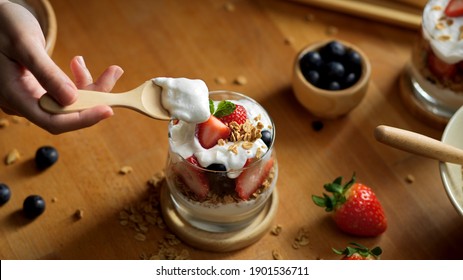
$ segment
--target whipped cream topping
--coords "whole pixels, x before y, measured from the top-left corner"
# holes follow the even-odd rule
[[[255,141],[250,149],[245,149],[241,147],[241,143],[237,142],[228,142],[223,145],[216,145],[209,149],[203,148],[196,136],[196,125],[194,124],[181,121],[171,127],[170,133],[171,149],[185,159],[193,155],[195,155],[200,165],[206,167],[214,163],[223,164],[229,172],[227,174],[229,178],[235,178],[240,175],[240,171],[234,172],[232,171],[243,168],[248,158],[252,158],[256,157],[257,151],[260,149],[263,155],[269,149],[261,139]],[[266,130],[272,124],[270,119],[264,109],[260,106],[248,100],[233,100],[233,103],[241,105],[246,109],[249,121],[254,125],[261,122]],[[237,143],[237,152],[236,154],[230,151],[229,147]],[[219,101],[214,101],[216,107]],[[255,119],[260,116],[259,120]]]
[[[153,83],[154,83],[162,88],[161,102],[163,106],[171,115],[174,119],[178,119],[193,124],[204,122],[210,117],[209,100],[209,93],[208,88],[204,81],[198,79],[176,78],[170,78],[160,77],[152,79]]]
[[[423,36],[429,41],[433,51],[439,59],[449,64],[453,64],[463,60],[463,16],[459,17],[447,17],[444,12],[449,0],[429,0],[423,11],[422,22],[422,26]]]

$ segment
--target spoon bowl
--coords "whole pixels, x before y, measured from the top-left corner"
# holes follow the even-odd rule
[[[58,114],[76,112],[99,105],[106,105],[114,107],[123,107],[131,109],[155,119],[162,120],[171,120],[170,112],[163,108],[161,101],[161,93],[162,89],[150,80],[144,83],[135,89],[121,93],[110,93],[85,90],[78,90],[78,98],[74,103],[68,106],[62,106],[55,101],[52,97],[46,94],[41,97],[39,101],[40,105],[46,112]]]

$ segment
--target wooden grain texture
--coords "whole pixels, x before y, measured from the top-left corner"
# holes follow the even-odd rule
[[[192,248],[184,244],[174,246],[178,250],[186,248],[191,259],[272,259],[272,251],[277,250],[284,259],[337,259],[330,248],[341,248],[351,241],[384,248],[383,259],[462,259],[463,221],[449,202],[441,182],[437,161],[394,149],[376,141],[373,135],[374,128],[381,124],[407,129],[438,139],[443,132],[415,119],[400,99],[398,78],[408,58],[416,32],[287,1],[267,0],[254,1],[246,0],[230,1],[235,9],[226,9],[226,0],[171,0],[167,1],[121,0],[51,0],[57,16],[58,32],[53,58],[69,75],[69,60],[76,55],[83,55],[90,70],[97,76],[110,64],[119,64],[126,71],[113,92],[126,91],[153,77],[165,76],[199,78],[204,80],[211,90],[224,89],[242,92],[259,101],[272,116],[276,126],[276,151],[280,167],[278,181],[279,203],[274,225],[281,224],[282,230],[278,236],[268,233],[255,244],[241,250],[225,253],[213,253]],[[51,135],[26,121],[0,113],[0,117],[8,119],[11,125],[0,129],[0,156],[15,148],[22,154],[20,160],[11,165],[0,164],[0,180],[12,188],[12,199],[0,208],[0,259],[134,259],[159,253],[159,242],[165,240],[168,230],[150,226],[144,242],[134,239],[136,230],[119,224],[119,212],[129,205],[137,206],[148,197],[147,181],[164,166],[167,153],[167,124],[119,107],[112,118],[90,128],[60,135]],[[345,118],[323,122],[323,130],[315,131],[311,124],[318,120],[303,109],[294,96],[291,87],[291,70],[296,53],[307,44],[328,38],[339,39],[358,45],[369,57],[372,64],[371,82],[365,100]],[[349,179],[354,171],[358,180],[372,187],[384,206],[389,223],[387,231],[379,238],[357,238],[340,233],[326,213],[311,202],[311,194],[322,194],[324,184],[339,176]],[[37,172],[32,164],[36,149],[43,145],[54,145],[61,154],[57,164],[44,172]],[[21,205],[26,195],[41,194],[48,204],[45,213],[34,221],[25,220],[21,214]],[[309,245],[294,249],[292,244],[302,229],[310,241]],[[123,175],[118,172],[122,166],[132,166],[133,172]],[[243,85],[232,83],[240,74],[249,81]],[[77,220],[73,214],[80,209],[84,216]],[[215,83],[217,77],[226,78],[226,84]],[[405,180],[410,174],[415,178],[412,184]]]

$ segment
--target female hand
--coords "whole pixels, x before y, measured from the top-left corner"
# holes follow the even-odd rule
[[[70,66],[75,79],[75,83],[54,63],[45,50],[45,40],[39,24],[33,15],[22,6],[6,1],[0,0],[0,108],[7,113],[22,116],[51,133],[56,134],[79,129],[93,125],[113,115],[113,110],[108,106],[99,106],[79,112],[64,114],[51,114],[44,111],[40,108],[38,101],[43,94],[47,93],[63,106],[71,104],[76,100],[77,88],[81,89],[94,90],[109,92],[123,73],[122,69],[117,66],[109,66],[94,83],[92,76],[86,66],[82,57],[78,56],[72,59]]]

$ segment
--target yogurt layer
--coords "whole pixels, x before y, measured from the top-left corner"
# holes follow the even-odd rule
[[[453,64],[463,60],[463,39],[462,35],[463,17],[447,17],[444,12],[449,0],[429,0],[423,11],[422,22],[422,28],[423,36],[429,41],[433,51],[439,59],[449,64]]]
[[[204,81],[198,79],[176,78],[170,78],[160,77],[152,79],[153,83],[154,83],[162,88],[162,93],[161,102],[163,106],[171,115],[174,119],[178,119],[188,123],[196,124],[208,120],[210,116],[209,101],[209,93],[208,88]]]

